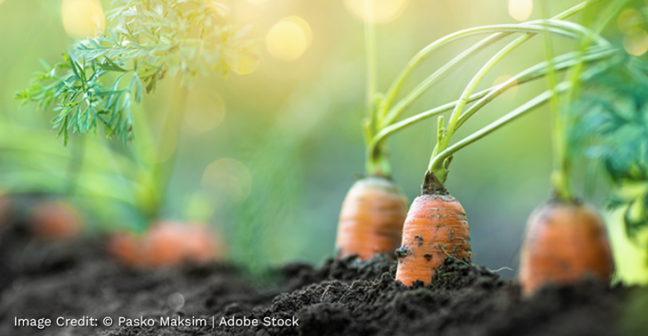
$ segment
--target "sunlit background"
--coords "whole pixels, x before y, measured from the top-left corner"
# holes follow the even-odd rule
[[[364,151],[361,127],[365,100],[364,20],[376,23],[378,89],[384,92],[401,69],[417,51],[441,36],[470,26],[516,22],[540,18],[539,1],[523,0],[476,1],[472,0],[376,0],[372,11],[365,9],[363,0],[222,0],[230,9],[225,19],[251,28],[251,34],[261,40],[261,62],[245,61],[237,66],[240,74],[200,76],[193,84],[186,99],[180,132],[164,128],[161,119],[168,111],[176,86],[169,80],[133,110],[153,131],[158,151],[149,153],[151,163],[176,159],[169,188],[164,197],[163,218],[207,221],[230,241],[232,258],[244,260],[252,249],[263,263],[278,264],[293,260],[317,263],[332,255],[339,210],[346,191],[364,170]],[[0,0],[0,77],[0,115],[2,136],[0,146],[0,190],[11,190],[12,181],[19,181],[22,173],[44,172],[52,177],[37,180],[49,191],[64,187],[55,169],[65,169],[78,136],[66,148],[51,127],[52,111],[38,112],[32,103],[22,107],[13,97],[16,91],[27,87],[34,72],[40,69],[39,58],[51,64],[78,38],[99,36],[111,23],[103,14],[115,6],[109,0]],[[521,120],[458,153],[454,158],[447,187],[462,202],[470,221],[475,262],[500,271],[505,278],[515,274],[524,223],[532,209],[551,195],[548,178],[551,166],[548,109],[541,108]],[[433,147],[435,122],[430,120],[395,135],[391,141],[395,178],[411,200],[417,195]],[[409,115],[456,99],[469,79],[495,50],[491,48],[459,67],[410,108]],[[457,139],[496,119],[546,88],[546,83],[541,80],[512,89],[487,107],[457,134]],[[510,55],[482,83],[481,88],[502,83],[521,70],[543,60],[542,39],[535,39]],[[640,12],[626,9],[617,22],[624,48],[632,55],[643,55],[648,49],[648,39]],[[454,43],[429,59],[408,84],[409,89],[453,56],[476,41],[478,37]],[[112,226],[130,227],[128,210],[108,218],[88,209],[88,216],[95,227],[107,230]],[[551,1],[547,9],[552,15],[580,1]],[[555,39],[556,51],[573,49],[571,42]],[[579,187],[586,177],[581,168],[574,178]],[[88,136],[86,142],[103,144],[102,136]],[[20,156],[32,159],[15,163]],[[58,156],[46,155],[42,152],[57,152]],[[137,147],[138,137],[131,146]]]

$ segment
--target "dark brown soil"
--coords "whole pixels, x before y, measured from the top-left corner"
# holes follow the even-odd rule
[[[648,297],[644,288],[622,288],[587,282],[576,287],[556,287],[546,289],[530,300],[521,300],[517,284],[502,279],[489,270],[460,261],[447,260],[430,285],[409,288],[393,280],[397,263],[383,256],[364,263],[352,258],[336,261],[330,260],[317,269],[303,264],[291,264],[267,274],[264,281],[253,281],[233,265],[217,264],[202,266],[188,265],[178,269],[156,270],[136,270],[122,267],[105,256],[100,242],[85,242],[43,246],[31,240],[19,229],[5,227],[0,234],[0,335],[151,335],[462,335],[542,335],[561,336],[588,335],[648,335],[645,331]],[[78,319],[86,316],[98,319],[98,327],[51,327],[41,330],[30,327],[14,327],[15,318],[50,318],[55,323],[59,316]],[[282,327],[260,325],[256,327],[218,326],[223,318],[258,320],[262,325],[265,319],[298,319],[298,326]],[[165,317],[206,318],[207,326],[160,327],[159,318]],[[156,325],[148,327],[117,326],[119,317],[154,319]],[[102,326],[102,318],[110,316],[116,324],[109,328]]]

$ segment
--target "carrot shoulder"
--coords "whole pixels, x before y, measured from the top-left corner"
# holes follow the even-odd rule
[[[524,296],[530,296],[542,287],[551,283],[560,284],[569,284],[576,283],[586,277],[590,277],[605,281],[609,280],[614,270],[613,260],[603,220],[596,210],[577,202],[565,202],[552,200],[538,207],[531,215],[528,220],[525,241],[521,252],[520,271],[519,278]]]
[[[397,250],[398,264],[396,279],[409,286],[418,280],[427,285],[431,281],[435,270],[439,268],[447,257],[471,260],[471,252],[469,228],[464,209],[459,202],[437,183],[435,177],[429,172],[423,188],[423,193],[415,199],[409,211],[404,225],[402,239],[402,246]]]
[[[400,244],[403,224],[405,219],[407,208],[407,200],[401,190],[390,180],[379,177],[367,177],[356,182],[349,191],[342,205],[336,243],[339,258],[356,255],[363,259],[369,259],[378,253],[388,253],[393,254]]]

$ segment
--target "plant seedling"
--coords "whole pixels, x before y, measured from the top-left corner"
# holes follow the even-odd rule
[[[455,131],[486,104],[511,87],[542,77],[547,73],[548,63],[539,64],[522,72],[500,85],[475,93],[474,91],[485,75],[509,53],[537,34],[547,33],[573,39],[577,39],[588,31],[582,26],[562,20],[584,9],[588,3],[582,3],[548,20],[470,28],[444,36],[421,50],[407,65],[384,95],[375,92],[375,53],[374,28],[371,23],[365,23],[368,72],[367,89],[367,116],[364,127],[366,151],[366,177],[356,182],[347,195],[342,206],[336,244],[339,258],[355,254],[365,260],[379,253],[390,253],[400,245],[402,229],[407,212],[406,198],[391,179],[391,167],[387,142],[389,136],[416,123],[452,110],[447,126],[440,116],[437,142],[430,165],[429,170],[442,185],[445,181],[449,165],[455,152],[524,114],[549,99],[547,92],[476,133],[450,146],[450,140]],[[513,34],[522,34],[492,57],[473,78],[457,101],[448,103],[399,121],[407,109],[424,93],[463,61],[487,47]],[[398,101],[402,87],[416,68],[436,50],[454,41],[479,34],[491,34],[469,48],[441,67]],[[590,62],[608,57],[611,51],[599,38],[594,47],[588,50],[585,58]],[[561,71],[576,62],[575,54],[566,54],[556,58],[554,66]],[[474,104],[464,111],[465,107],[470,103]]]
[[[146,93],[154,93],[160,81],[170,77],[178,84],[173,94],[170,112],[166,116],[163,131],[179,127],[188,89],[196,75],[217,70],[225,76],[231,71],[241,74],[252,72],[258,62],[257,40],[247,37],[247,31],[222,20],[229,9],[219,2],[211,0],[188,0],[165,2],[142,0],[114,0],[120,5],[107,15],[116,24],[100,36],[76,43],[63,57],[63,61],[50,66],[43,62],[47,72],[38,73],[28,88],[15,94],[17,99],[37,103],[39,108],[44,109],[53,104],[57,115],[52,122],[67,145],[71,133],[99,133],[101,128],[108,138],[117,138],[124,142],[131,141],[137,133],[141,138],[133,151],[125,155],[113,148],[113,154],[123,167],[121,177],[132,182],[121,188],[125,184],[106,181],[86,181],[91,185],[102,184],[105,188],[96,188],[133,207],[145,220],[147,226],[157,221],[173,166],[175,155],[161,163],[151,164],[145,159],[159,150],[152,139],[151,122],[139,121],[145,117],[132,112],[133,102],[140,103]],[[168,240],[155,238],[162,232],[173,232],[184,241],[204,242],[206,247],[214,242],[209,234],[195,234],[203,229],[197,226],[179,230],[161,223],[158,229],[151,229],[143,241],[150,240],[151,250],[176,253],[176,257],[160,262],[153,256],[148,256],[142,261],[153,266],[171,264],[168,260],[181,260],[190,257],[202,261],[208,249],[189,247],[182,244],[165,245]],[[129,263],[134,253],[113,248],[118,257],[122,256]],[[126,239],[113,246],[129,246]]]
[[[518,26],[526,28],[538,25],[539,33],[579,39],[583,39],[587,36],[594,36],[586,46],[585,52],[573,52],[549,59],[520,73],[508,81],[481,93],[473,93],[477,86],[487,73],[509,53],[537,33],[522,30],[522,35],[511,42],[491,57],[473,77],[462,93],[458,101],[432,110],[428,113],[410,118],[411,122],[416,122],[423,116],[438,114],[449,108],[453,110],[446,124],[444,116],[438,117],[437,140],[424,180],[421,195],[416,198],[411,206],[404,224],[396,279],[409,286],[420,280],[425,284],[430,282],[436,269],[441,266],[447,257],[471,261],[470,233],[464,209],[456,199],[452,197],[445,187],[450,165],[454,154],[459,150],[479,140],[533,110],[553,97],[555,92],[561,92],[570,87],[570,83],[562,83],[530,100],[497,120],[466,137],[450,145],[451,137],[477,111],[516,81],[523,82],[551,74],[578,64],[608,59],[618,51],[606,41],[583,26],[561,20],[587,8],[588,3],[584,2],[548,20],[523,23]],[[503,33],[498,33],[473,46],[471,50],[483,42],[499,37]],[[450,39],[446,37],[431,45],[436,46]],[[477,101],[464,111],[475,95]],[[408,123],[401,123],[398,127],[405,127]],[[477,29],[469,29],[462,32],[473,31]],[[447,36],[455,36],[461,33],[455,33]]]

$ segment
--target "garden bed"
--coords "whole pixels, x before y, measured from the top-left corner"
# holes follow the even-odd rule
[[[7,229],[2,235],[2,295],[0,303],[0,335],[305,335],[618,335],[624,330],[632,330],[632,316],[625,309],[635,309],[635,315],[642,311],[633,289],[588,283],[575,287],[549,287],[530,300],[522,300],[517,283],[503,280],[496,274],[484,268],[449,259],[437,273],[431,285],[409,288],[393,280],[397,262],[380,256],[364,263],[350,257],[340,261],[328,260],[320,268],[294,263],[268,273],[263,280],[252,280],[234,266],[225,264],[189,265],[177,269],[155,270],[135,270],[120,266],[105,255],[101,244],[93,241],[66,245],[35,245],[18,229]],[[58,317],[78,319],[98,318],[98,327],[48,327],[41,330],[31,327],[14,327],[15,319],[48,318],[55,324]],[[117,326],[120,317],[130,319],[135,324],[142,319],[157,322],[154,326]],[[220,326],[223,316],[226,322],[258,320],[259,326]],[[298,320],[298,326],[265,326],[265,322],[272,323],[272,319],[289,321]],[[170,317],[170,324],[180,319],[190,326],[160,326],[160,318]],[[102,326],[104,317],[113,318],[113,327]],[[635,297],[635,306],[625,301],[630,296]],[[208,322],[206,326],[197,326],[202,319]]]

